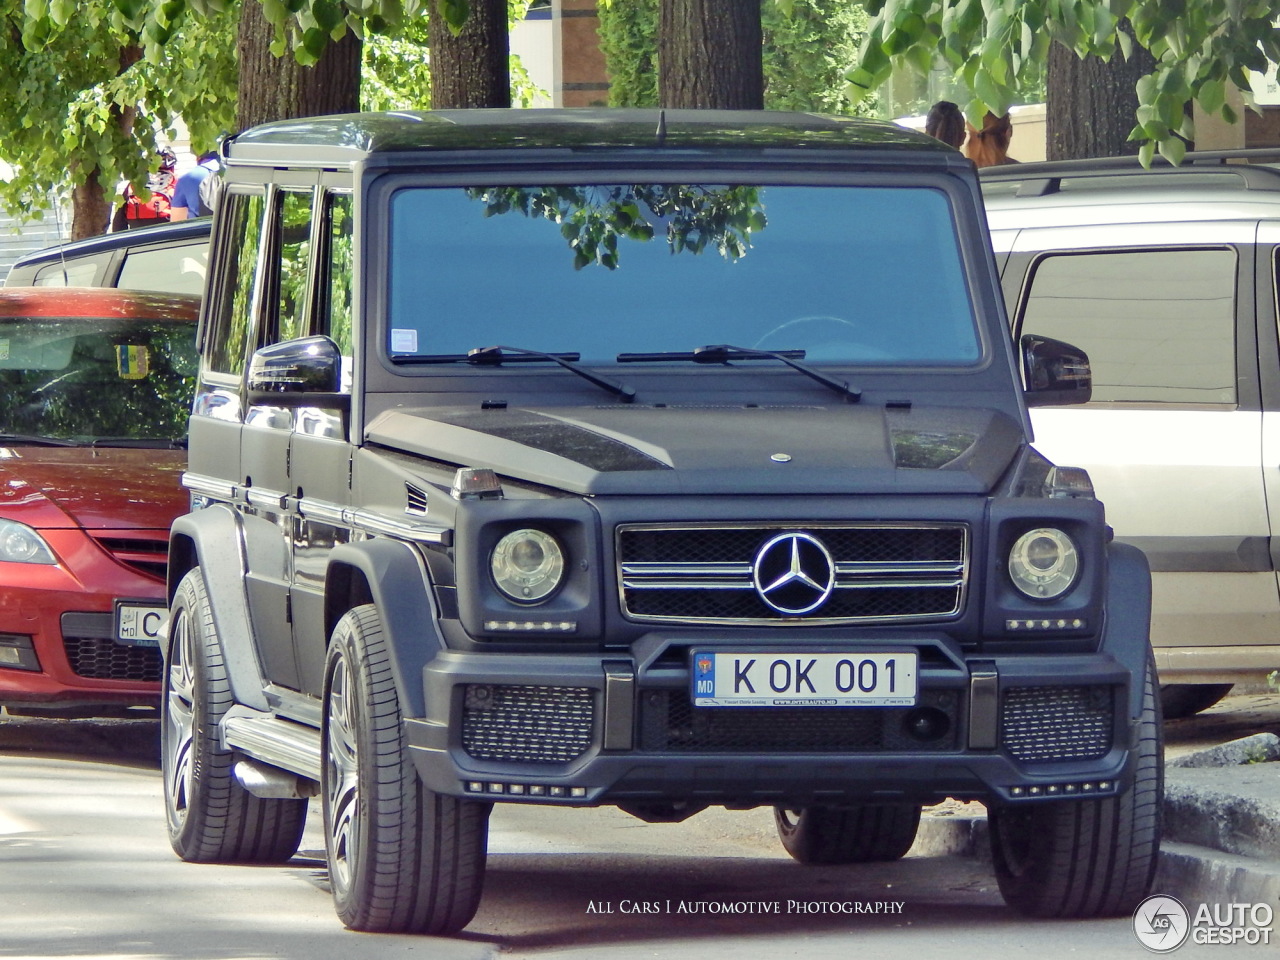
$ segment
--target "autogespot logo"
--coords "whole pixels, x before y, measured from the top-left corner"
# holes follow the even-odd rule
[[[1136,908],[1133,919],[1133,929],[1140,943],[1149,950],[1156,953],[1167,953],[1178,949],[1186,940],[1190,931],[1190,916],[1184,905],[1174,897],[1163,895],[1155,895],[1147,898]]]

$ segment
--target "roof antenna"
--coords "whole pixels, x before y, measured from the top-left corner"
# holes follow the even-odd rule
[[[665,109],[660,110],[657,131],[656,130],[657,146],[664,146],[667,133],[666,119],[665,114]]]

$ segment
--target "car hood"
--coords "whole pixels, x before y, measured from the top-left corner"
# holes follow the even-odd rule
[[[490,467],[502,476],[585,495],[632,494],[760,494],[989,493],[1026,441],[1018,422],[1000,411],[985,409],[909,406],[882,407],[840,404],[827,406],[671,406],[617,405],[597,408],[397,409],[380,415],[368,426],[367,440],[386,447],[471,467]]]
[[[149,449],[27,446],[0,446],[0,516],[43,529],[77,526],[92,530],[115,529],[167,529],[175,517],[189,510],[189,497],[179,481],[186,464],[186,451]]]

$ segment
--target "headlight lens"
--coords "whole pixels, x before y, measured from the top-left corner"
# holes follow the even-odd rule
[[[564,575],[564,553],[554,537],[537,529],[521,529],[508,534],[498,542],[491,556],[491,572],[495,583],[501,592],[511,599],[521,603],[536,603],[547,598],[559,587]]]
[[[1079,570],[1079,558],[1076,546],[1067,534],[1055,528],[1037,528],[1024,533],[1014,544],[1010,552],[1008,566],[1012,582],[1023,594],[1036,599],[1053,599],[1063,594],[1075,583]]]
[[[7,520],[0,520],[0,561],[24,563],[55,564],[57,561],[52,551],[36,531],[27,525]]]

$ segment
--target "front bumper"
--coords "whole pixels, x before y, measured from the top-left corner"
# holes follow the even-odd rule
[[[736,806],[834,804],[873,801],[936,802],[946,797],[1017,802],[1055,797],[1111,795],[1127,788],[1137,723],[1130,711],[1130,670],[1107,653],[966,657],[943,637],[918,637],[911,644],[920,653],[919,694],[911,707],[694,708],[690,695],[688,653],[694,645],[676,638],[649,638],[628,656],[443,653],[427,665],[423,674],[429,715],[405,721],[411,750],[424,784],[439,793],[507,801],[587,805],[687,804]],[[795,652],[856,651],[856,645],[805,644]]]
[[[119,565],[76,531],[57,531],[47,535],[59,556],[72,558],[56,565],[0,563],[0,579],[7,585],[0,592],[0,642],[12,651],[0,666],[0,704],[18,707],[43,707],[72,710],[96,706],[158,706],[161,663],[158,648],[120,644],[114,637],[113,601],[118,597],[152,599],[163,605],[164,586]]]

